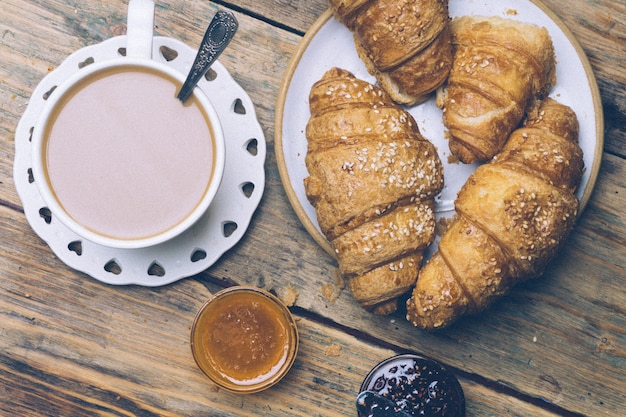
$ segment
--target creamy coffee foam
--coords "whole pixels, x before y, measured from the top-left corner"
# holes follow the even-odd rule
[[[183,105],[175,96],[180,83],[166,75],[150,69],[138,67],[117,67],[98,72],[74,87],[59,102],[44,135],[44,164],[50,186],[61,206],[77,223],[98,234],[118,239],[138,239],[150,237],[170,229],[180,223],[195,209],[206,192],[213,173],[214,157],[213,132],[207,116],[197,99],[193,96]]]

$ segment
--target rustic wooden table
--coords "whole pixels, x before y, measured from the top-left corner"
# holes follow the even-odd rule
[[[65,266],[29,226],[13,180],[16,127],[37,84],[73,51],[124,33],[128,1],[100,0],[3,0],[0,16],[0,415],[17,416],[137,415],[142,416],[322,416],[355,415],[354,400],[363,377],[380,360],[405,350],[425,354],[448,365],[458,376],[465,391],[469,416],[617,416],[626,414],[626,106],[626,6],[623,1],[597,0],[543,1],[578,38],[597,77],[604,110],[605,140],[601,167],[591,199],[568,243],[541,279],[521,285],[485,313],[438,332],[422,332],[409,325],[400,314],[379,318],[361,310],[337,276],[336,264],[305,230],[291,207],[279,177],[274,146],[275,108],[283,75],[305,32],[327,8],[326,0],[156,1],[155,34],[198,46],[207,23],[219,7],[234,11],[240,23],[239,33],[220,60],[253,100],[267,143],[265,194],[245,237],[206,271],[163,287],[110,286]],[[242,396],[219,390],[196,367],[189,348],[189,331],[196,311],[213,292],[233,284],[249,284],[268,289],[285,298],[292,289],[298,295],[292,310],[297,317],[302,343],[294,366],[282,382],[261,394]]]

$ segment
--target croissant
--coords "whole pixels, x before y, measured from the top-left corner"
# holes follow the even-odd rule
[[[306,196],[314,207],[320,228],[335,250],[340,271],[346,278],[353,295],[362,306],[379,314],[392,313],[397,307],[397,298],[413,287],[422,261],[423,251],[434,240],[434,197],[443,187],[442,164],[433,145],[421,136],[417,124],[410,114],[396,105],[382,89],[358,79],[350,72],[334,67],[312,86],[309,99],[311,115],[306,127],[307,149],[305,160],[309,175],[304,181]]]
[[[583,172],[582,150],[578,145],[578,123],[575,113],[568,107],[548,98],[530,113],[524,126],[514,131],[502,152],[497,155],[492,162],[481,166],[471,175],[459,192],[455,204],[456,214],[441,238],[438,250],[421,270],[415,287],[407,303],[407,319],[420,328],[429,329],[446,326],[465,314],[475,313],[485,309],[498,297],[504,294],[517,283],[540,275],[574,226],[578,208],[578,201],[574,193]]]
[[[357,52],[371,74],[375,76],[380,86],[399,104],[416,104],[422,102],[446,80],[452,65],[452,51],[448,21],[448,0],[329,0],[329,4],[337,19],[345,25],[353,34]]]
[[[556,80],[554,48],[548,31],[535,25],[497,17],[478,17],[464,16],[451,21],[452,40],[454,55],[454,62],[447,83],[437,91],[437,103],[443,110],[443,123],[448,132],[450,152],[464,163],[483,162],[490,159],[501,150],[506,140],[536,101],[546,97]]]

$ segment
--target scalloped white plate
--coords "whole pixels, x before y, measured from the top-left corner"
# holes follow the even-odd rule
[[[146,286],[161,286],[201,272],[212,265],[242,238],[261,199],[264,190],[266,145],[262,129],[257,120],[254,105],[247,94],[218,61],[210,68],[217,75],[213,80],[202,79],[198,85],[212,102],[218,114],[223,127],[226,145],[226,164],[222,182],[214,200],[204,216],[184,233],[168,241],[151,247],[138,249],[114,249],[85,240],[68,229],[48,210],[31,173],[31,132],[45,104],[45,96],[57,85],[89,63],[113,59],[123,59],[121,52],[126,45],[126,36],[119,36],[74,52],[55,70],[46,76],[35,89],[25,112],[17,128],[15,143],[14,180],[30,225],[41,238],[45,240],[58,257],[69,266],[108,284],[134,284]],[[153,58],[185,74],[192,65],[197,51],[175,39],[164,37],[153,37]]]
[[[319,229],[314,208],[308,201],[304,190],[303,179],[308,176],[304,160],[307,148],[305,128],[310,115],[308,97],[311,86],[329,69],[336,66],[352,72],[359,78],[375,84],[375,78],[370,75],[356,53],[351,33],[327,11],[314,24],[302,40],[286,72],[277,103],[275,130],[276,154],[281,180],[294,210],[309,233],[331,256],[335,256],[329,243]],[[580,144],[583,150],[586,169],[578,193],[582,212],[591,195],[599,169],[603,146],[603,114],[599,91],[590,65],[582,48],[561,20],[543,4],[535,0],[450,0],[449,7],[451,17],[470,15],[498,16],[533,23],[547,28],[555,46],[557,62],[557,83],[550,96],[574,109],[580,121]],[[416,120],[423,135],[437,146],[444,168],[444,188],[436,203],[437,218],[450,217],[454,212],[454,200],[458,191],[477,166],[458,163],[448,163],[449,151],[441,118],[441,112],[433,97],[427,102],[407,109]],[[437,241],[429,248],[429,254],[436,250]]]

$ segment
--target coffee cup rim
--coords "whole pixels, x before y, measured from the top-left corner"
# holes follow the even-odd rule
[[[154,60],[143,58],[125,57],[94,63],[82,68],[58,85],[46,100],[41,115],[34,126],[32,137],[32,171],[34,180],[46,205],[54,217],[79,236],[96,244],[119,249],[136,249],[153,246],[170,240],[187,230],[203,216],[213,201],[221,183],[225,167],[225,140],[223,130],[218,113],[202,88],[196,87],[193,93],[199,102],[211,125],[214,159],[213,171],[207,188],[198,203],[189,215],[175,225],[153,235],[135,238],[117,238],[96,232],[80,224],[65,210],[53,191],[46,172],[44,153],[46,148],[45,132],[56,107],[69,92],[79,83],[100,72],[115,68],[134,67],[146,68],[174,78],[182,84],[185,76],[180,72]]]

